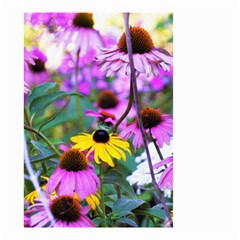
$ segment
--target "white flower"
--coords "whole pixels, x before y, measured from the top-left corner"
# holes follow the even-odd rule
[[[132,174],[126,178],[130,185],[137,185],[137,194],[140,194],[142,188],[144,190],[144,186],[151,183],[152,181],[146,155],[146,154],[145,150],[141,155],[135,158],[135,162],[138,163],[137,168]],[[148,144],[148,146],[152,162],[153,165],[159,162],[160,158],[153,142],[152,142]],[[163,148],[160,149],[164,159],[169,157],[173,155],[172,144],[173,142],[171,138],[170,143],[170,145],[163,144]],[[166,168],[162,167],[161,167],[157,169],[154,169],[155,178],[157,182],[159,182],[161,175],[162,171],[160,171]],[[169,192],[164,193],[165,196],[169,197],[171,194],[168,190],[165,190]]]

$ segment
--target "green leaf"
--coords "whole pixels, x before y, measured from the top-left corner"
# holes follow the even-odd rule
[[[117,220],[117,222],[124,223],[128,224],[129,226],[138,227],[138,226],[135,221],[129,218],[121,218]]]
[[[137,197],[135,191],[133,189],[125,179],[123,179],[122,174],[115,170],[112,170],[108,172],[104,178],[104,183],[108,184],[106,183],[114,184],[120,187],[121,189],[122,190],[126,192],[131,199],[137,199]]]
[[[96,226],[98,226],[103,222],[101,217],[97,217],[92,220]]]
[[[31,103],[35,98],[39,97],[48,92],[48,91],[56,86],[56,83],[54,82],[47,82],[49,83],[44,83],[37,86],[32,89],[30,94],[28,98],[29,105],[30,103],[31,105]]]
[[[134,210],[134,213],[137,215],[144,215],[150,217],[156,217],[161,219],[165,219],[166,215],[164,211],[162,210],[150,208],[146,209],[140,209],[142,210],[138,209]]]
[[[52,152],[54,151],[48,149],[43,146],[38,142],[31,140],[32,145],[41,152],[43,156],[47,156],[55,154],[55,152]]]
[[[130,211],[137,208],[142,205],[145,204],[147,206],[149,206],[150,205],[146,202],[142,200],[138,199],[118,199],[118,200],[114,202],[113,207],[113,211],[117,213]]]
[[[32,113],[34,113],[38,111],[43,109],[55,101],[66,97],[69,96],[77,96],[81,97],[84,96],[80,94],[75,92],[69,92],[71,93],[60,91],[59,91],[51,93],[42,95],[34,99],[31,103],[29,108]]]
[[[131,215],[133,218],[134,216],[134,214],[132,212],[128,211],[124,211],[117,213],[118,215],[118,217],[122,217],[124,216]]]
[[[53,161],[57,163],[59,162],[55,160],[54,160],[51,158],[56,158],[58,157],[57,154],[53,154],[46,156],[42,155],[44,154],[40,154],[36,156],[35,156],[30,159],[31,163],[45,162],[46,160],[52,159],[52,160]]]
[[[112,183],[121,182],[122,180],[122,174],[115,170],[112,170],[110,171],[105,175],[104,179],[104,183]]]

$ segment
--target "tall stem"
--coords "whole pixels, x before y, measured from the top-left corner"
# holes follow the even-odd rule
[[[102,210],[103,226],[106,227],[107,227],[106,218],[105,207],[104,198],[103,183],[103,177],[102,164],[100,164],[100,177],[101,189],[100,187],[101,195],[101,206]]]
[[[24,120],[27,125],[31,127],[32,127],[28,114],[26,107],[24,105]],[[36,137],[31,131],[30,134],[31,139],[37,141]]]
[[[38,192],[39,195],[41,199],[45,199],[46,198],[45,196],[40,189],[42,189],[41,188],[38,182],[36,175],[33,170],[31,165],[28,153],[27,142],[26,144],[26,140],[24,137],[24,158],[27,170],[28,170],[29,175],[34,187]],[[51,223],[51,225],[54,225],[55,220],[47,204],[43,200],[43,205],[45,209]]]
[[[76,105],[77,113],[79,120],[79,124],[83,132],[84,130],[85,132],[85,128],[83,118],[81,111],[80,99],[77,96],[76,99]],[[80,47],[77,51],[77,56],[75,70],[75,90],[78,94],[79,91],[78,90],[78,80],[79,68],[78,68],[80,56]]]
[[[125,111],[119,119],[113,128],[113,132],[116,132],[118,127],[128,114],[130,112],[133,102],[133,92],[132,81],[130,81],[130,93],[129,98],[128,105]]]
[[[24,119],[27,125],[31,127],[32,127],[31,122],[29,118],[28,113],[26,107],[24,107]],[[48,172],[47,171],[47,167],[45,163],[43,162],[41,162],[41,165],[44,173]],[[30,131],[30,136],[32,140],[37,141],[37,139],[35,135],[31,132]]]
[[[129,59],[129,61],[131,72],[131,79],[133,88],[134,102],[135,102],[139,126],[143,140],[144,146],[146,153],[147,158],[151,176],[152,180],[153,187],[154,187],[159,198],[161,203],[162,203],[164,209],[167,217],[172,227],[173,223],[171,218],[170,213],[164,200],[162,195],[155,178],[154,174],[153,167],[147,142],[146,136],[143,125],[140,113],[140,103],[138,94],[136,77],[133,59],[132,46],[131,38],[129,26],[129,13],[124,13],[125,28],[126,36],[126,40]]]
[[[34,133],[43,139],[49,146],[58,156],[59,158],[61,155],[61,154],[55,147],[47,138],[48,137],[46,137],[40,132],[29,126],[24,125],[24,129],[28,130],[29,131]]]
[[[150,135],[155,147],[158,154],[160,158],[160,160],[163,160],[164,159],[162,154],[156,142],[156,141],[155,137],[154,139],[150,130]],[[164,166],[166,170],[167,166],[167,165],[165,164]]]

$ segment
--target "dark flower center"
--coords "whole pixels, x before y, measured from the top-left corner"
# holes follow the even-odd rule
[[[105,90],[103,91],[99,94],[97,102],[98,106],[99,107],[105,109],[113,108],[117,106],[118,102],[119,102],[115,94],[115,93],[110,90]]]
[[[93,140],[96,142],[100,143],[104,143],[108,142],[110,138],[108,133],[104,130],[97,130],[93,135]]]
[[[30,70],[33,72],[37,73],[42,72],[46,70],[45,65],[45,64],[42,60],[38,59],[34,59],[35,65],[33,65],[29,63],[28,65]]]
[[[132,48],[133,54],[136,53],[142,54],[147,53],[151,51],[153,47],[153,42],[151,38],[151,37],[147,31],[140,27],[136,26],[137,27],[130,27],[131,40],[132,44]],[[123,33],[118,43],[118,48],[123,52],[127,53],[126,35],[127,34]]]
[[[50,205],[50,209],[54,217],[58,220],[62,221],[66,221],[67,223],[74,222],[78,221],[80,218],[80,205],[78,201],[69,196],[61,196],[53,200],[52,204]]]
[[[163,121],[163,119],[159,111],[156,110],[152,108],[143,108],[140,113],[143,124],[144,129],[151,128],[155,127]]]
[[[74,149],[72,148],[63,153],[63,155],[61,156],[59,165],[61,169],[64,169],[68,171],[72,171],[77,172],[82,170],[86,170],[88,166],[88,162],[86,157],[84,154],[84,153],[77,149]]]
[[[73,20],[73,25],[77,27],[92,28],[93,28],[94,22],[92,16],[92,14],[90,13],[80,13],[76,14],[76,15]]]

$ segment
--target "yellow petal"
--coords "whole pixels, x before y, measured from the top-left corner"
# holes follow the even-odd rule
[[[98,158],[99,154],[99,151],[97,147],[96,148],[94,154],[94,159],[97,164],[100,164],[100,162]]]
[[[109,141],[115,145],[122,148],[129,148],[130,146],[130,144],[126,141],[118,139],[110,138],[110,140]]]
[[[121,156],[118,151],[115,151],[117,150],[113,148],[107,143],[106,142],[105,146],[108,153],[115,158],[119,160],[121,157]]]
[[[111,138],[109,142],[117,147],[120,147],[126,151],[131,155],[131,152],[129,148],[130,148],[130,146],[128,142],[119,140],[112,139]]]
[[[50,179],[48,177],[42,176],[40,177],[48,181]]]
[[[87,196],[86,199],[87,203],[90,205],[93,210],[96,210],[96,206],[95,202],[90,198],[92,197]]]
[[[94,201],[96,205],[100,205],[100,201],[99,200],[95,195],[91,194],[91,197],[93,201]]]
[[[105,145],[102,143],[101,143],[97,144],[97,145],[99,152],[99,156],[101,159],[101,160],[105,162],[112,167],[114,167],[114,164],[111,158],[107,152],[105,148]]]
[[[71,140],[73,142],[77,143],[83,141],[89,141],[87,140],[92,139],[92,136],[89,134],[85,134],[83,135],[79,135],[71,137],[70,141]]]
[[[83,151],[90,148],[95,142],[91,139],[90,140],[78,142],[77,144],[73,146],[73,148],[82,150]]]
[[[98,144],[93,144],[91,148],[91,150],[90,148],[86,156],[88,159],[88,156],[92,153],[90,152],[94,151],[97,145]]]
[[[34,200],[35,198],[39,198],[38,192],[36,190],[29,193],[29,194],[25,196],[24,200],[25,200],[29,203],[34,204],[35,203]]]
[[[109,142],[108,144],[109,144],[111,148],[115,149],[117,152],[118,150],[118,152],[121,156],[121,157],[125,162],[126,160],[126,156],[124,152],[119,148],[118,148]]]

